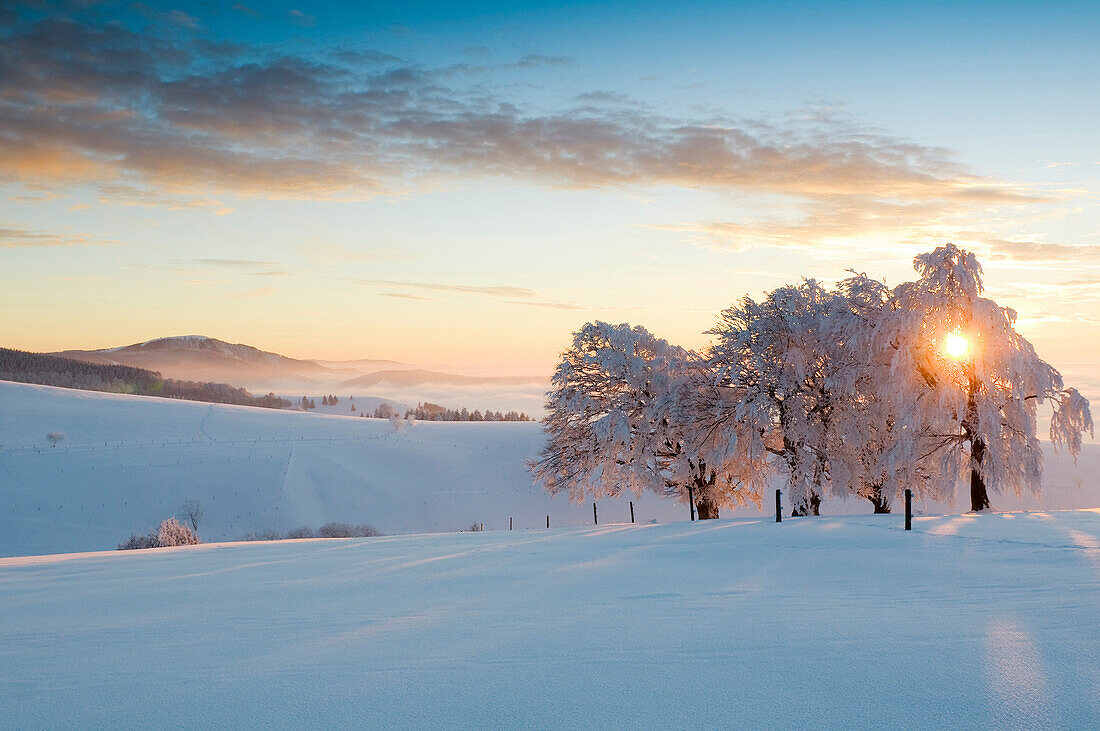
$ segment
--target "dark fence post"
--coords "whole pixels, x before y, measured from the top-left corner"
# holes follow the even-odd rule
[[[909,489],[905,489],[905,525],[904,530],[909,531],[911,530],[912,522],[912,491]]]
[[[509,519],[509,530],[512,530],[513,528],[513,520],[511,516]]]
[[[597,507],[595,501],[593,504],[593,508],[594,524],[598,525]]]
[[[775,522],[782,522],[781,489],[776,489],[775,494]]]
[[[630,506],[631,524],[635,523],[634,509],[633,502],[631,501],[629,502]]]
[[[549,528],[550,526],[550,517],[548,514],[546,517],[546,527]]]
[[[689,496],[690,520],[695,521],[696,517],[694,501],[693,492],[693,488],[689,484],[688,488]]]

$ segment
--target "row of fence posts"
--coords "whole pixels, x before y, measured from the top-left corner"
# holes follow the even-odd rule
[[[635,514],[633,501],[629,501],[630,517],[630,522],[635,524]],[[598,518],[597,503],[593,502],[593,512],[594,524],[598,525]],[[510,515],[509,520],[509,530],[513,530],[513,519]],[[550,516],[546,515],[546,528],[550,528]]]
[[[912,531],[912,493],[911,489],[906,489],[904,495],[905,513],[904,530]],[[782,494],[781,489],[775,489],[775,523],[782,523]],[[693,491],[690,485],[688,489],[689,495],[690,516],[691,522],[696,520]],[[593,514],[594,524],[598,526],[598,516],[597,503],[593,501]],[[631,524],[635,523],[634,502],[629,501]],[[509,517],[509,530],[513,530],[513,518]],[[550,528],[550,516],[546,515],[546,527]]]
[[[912,490],[906,489],[904,493],[905,516],[904,517],[904,531],[912,531]],[[782,507],[781,490],[776,488],[775,495],[775,522],[778,523],[782,522]]]

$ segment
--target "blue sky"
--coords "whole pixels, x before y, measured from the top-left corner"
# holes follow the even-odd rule
[[[182,3],[33,3],[0,13],[0,251],[5,345],[37,350],[111,346],[170,334],[201,333],[302,357],[382,357],[495,371],[546,372],[574,329],[589,319],[636,322],[686,346],[700,346],[717,311],[740,297],[806,276],[835,280],[850,266],[897,282],[909,277],[912,255],[950,239],[979,252],[992,295],[1021,312],[1021,327],[1057,366],[1095,370],[1100,354],[1098,86],[1100,11],[1091,3],[595,3]]]

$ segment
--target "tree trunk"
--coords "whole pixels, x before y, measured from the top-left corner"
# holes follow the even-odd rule
[[[992,508],[991,507],[985,482],[980,471],[980,466],[984,458],[985,445],[981,439],[973,441],[971,449],[971,510],[976,512]]]
[[[876,485],[873,490],[872,494],[868,498],[873,505],[875,514],[887,514],[891,513],[891,508],[887,497],[881,485]]]
[[[967,419],[963,425],[965,433],[971,444],[971,510],[977,512],[991,508],[986,486],[981,471],[981,466],[984,459],[985,445],[983,440],[975,437],[978,427],[976,396],[980,387],[980,383],[976,377],[971,365],[968,376],[968,388]]]
[[[712,500],[706,497],[702,497],[696,501],[697,515],[699,520],[714,519],[719,519],[719,511],[718,504]]]
[[[791,517],[814,516],[820,516],[819,512],[821,501],[820,497],[815,491],[811,491],[808,501],[799,501],[792,506]]]

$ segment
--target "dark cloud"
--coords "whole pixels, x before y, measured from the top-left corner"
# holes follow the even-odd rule
[[[24,23],[0,38],[0,179],[45,189],[82,183],[205,199],[222,193],[278,199],[362,198],[415,187],[420,180],[448,177],[498,176],[565,188],[630,188],[667,185],[789,197],[808,207],[806,220],[772,230],[772,237],[797,235],[812,227],[847,226],[849,209],[868,219],[926,214],[1036,199],[1030,193],[967,174],[948,151],[870,132],[835,116],[812,115],[778,121],[678,118],[614,104],[623,100],[611,92],[595,91],[578,98],[582,106],[547,112],[526,109],[477,85],[462,87],[454,69],[429,69],[368,49],[330,49],[310,57],[272,54],[268,49],[210,42],[187,34],[138,33],[117,24],[86,25],[60,18]],[[518,69],[570,63],[568,58],[531,54],[505,66]]]

